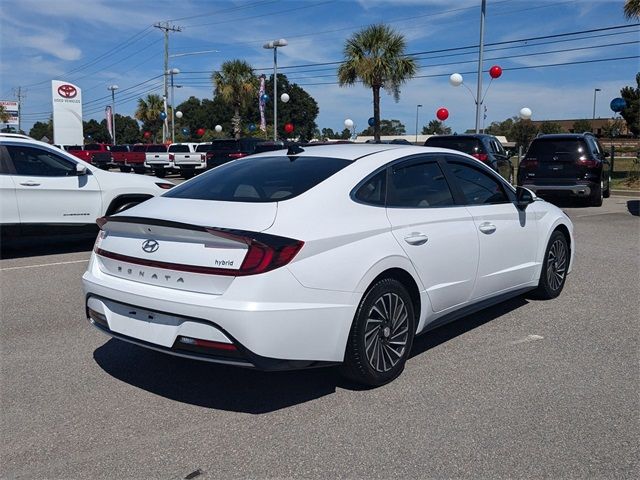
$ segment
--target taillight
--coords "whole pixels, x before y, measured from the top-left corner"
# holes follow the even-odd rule
[[[236,158],[241,158],[247,155],[244,153],[238,152],[240,153],[232,153],[228,154],[228,157],[231,158],[238,159]]]
[[[200,159],[201,161],[205,161],[206,157],[205,154],[200,154]]]
[[[593,168],[598,167],[598,161],[584,156],[581,156],[576,162],[578,165],[583,166],[590,168]]]
[[[534,169],[538,168],[538,162],[536,158],[524,158],[520,163],[520,168],[523,169]]]
[[[169,154],[169,160],[172,161],[173,161],[175,157],[174,154]]]
[[[96,223],[100,229],[102,229],[104,225],[108,222],[108,220],[106,216],[103,216],[96,219]]]
[[[258,274],[273,270],[290,263],[304,245],[304,242],[298,240],[268,235],[261,235],[259,240],[248,236],[240,235],[226,231],[209,228],[206,231],[213,235],[247,244],[248,249],[242,264],[239,270],[223,269],[217,269],[216,274],[235,276],[241,276]]]
[[[476,153],[472,154],[472,156],[481,161],[486,163],[488,160],[488,155],[484,153]]]

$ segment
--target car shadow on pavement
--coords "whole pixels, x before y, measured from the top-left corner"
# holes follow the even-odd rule
[[[93,232],[91,233],[62,236],[36,236],[21,238],[2,239],[0,242],[0,259],[11,259],[81,252],[91,252],[97,234]]]
[[[266,372],[209,363],[168,355],[115,339],[111,339],[94,351],[94,360],[106,373],[126,383],[160,396],[181,402],[209,408],[253,414],[267,413],[317,399],[335,393],[336,389],[363,390],[367,389],[342,378],[335,367],[279,372]],[[522,296],[510,300],[438,328],[416,338],[410,357],[416,356],[522,306],[528,303]]]
[[[640,200],[631,200],[627,201],[627,208],[629,212],[630,213],[635,216],[640,216]]]

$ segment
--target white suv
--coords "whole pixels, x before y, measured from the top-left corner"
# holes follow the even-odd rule
[[[81,161],[68,153],[45,143],[26,137],[2,134],[0,140],[0,227],[5,232],[24,232],[26,226],[36,225],[61,226],[74,226],[94,224],[97,217],[121,211],[164,192],[174,184],[166,182],[160,182],[152,178],[107,172]]]

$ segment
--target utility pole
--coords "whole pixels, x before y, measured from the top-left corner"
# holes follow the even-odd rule
[[[171,24],[168,22],[163,23],[159,22],[153,26],[164,32],[164,67],[163,76],[164,82],[163,99],[164,111],[167,116],[164,120],[163,125],[163,143],[165,143],[168,135],[168,121],[167,104],[168,90],[167,73],[169,69],[168,61],[169,59],[169,32],[181,32],[182,28]]]
[[[21,112],[23,99],[26,98],[26,90],[23,90],[20,86],[13,90],[18,103],[18,133],[21,133]]]
[[[481,5],[480,32],[478,67],[477,93],[476,98],[476,110],[475,133],[478,134],[480,130],[480,118],[482,99],[482,84],[484,41],[484,30],[486,6],[486,0],[482,0]]]

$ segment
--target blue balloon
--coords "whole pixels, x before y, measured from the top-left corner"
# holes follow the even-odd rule
[[[374,117],[370,117],[368,120],[368,125],[372,127],[375,126],[375,119]]]
[[[92,135],[87,135],[87,137],[88,139],[92,139]]]
[[[185,135],[189,134],[189,129],[185,127],[186,128],[182,128],[182,133]]]
[[[249,124],[248,129],[252,132],[256,130],[256,125],[252,123],[253,124]]]
[[[167,116],[165,112],[161,112],[159,116],[159,117],[161,120],[165,120],[167,117]]]
[[[262,96],[262,100],[265,102],[269,101],[269,96],[267,94],[263,94]]]
[[[610,106],[611,110],[615,112],[620,112],[625,109],[627,105],[626,101],[622,98],[618,97],[619,98],[615,98],[611,101]]]

